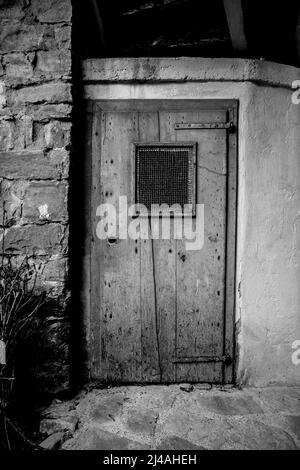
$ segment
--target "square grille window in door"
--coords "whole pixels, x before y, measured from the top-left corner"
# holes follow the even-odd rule
[[[135,144],[136,174],[135,181],[136,185],[135,188],[136,204],[143,204],[149,211],[152,205],[158,205],[167,204],[168,206],[179,205],[181,210],[194,215],[195,211],[196,175],[196,143],[177,143],[155,143]],[[188,208],[183,206],[189,204]]]

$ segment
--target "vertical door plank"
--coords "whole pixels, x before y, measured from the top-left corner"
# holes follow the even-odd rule
[[[97,222],[96,213],[97,206],[101,201],[101,183],[100,185],[101,171],[102,141],[102,122],[104,117],[97,105],[93,105],[93,111],[92,134],[92,148],[91,193],[90,224],[91,222],[91,261],[90,280],[91,286],[90,309],[90,342],[91,346],[90,359],[91,378],[99,378],[101,375],[101,329],[100,325],[101,321],[101,314],[100,310],[101,302],[101,283],[99,278],[100,274],[101,243],[96,237],[95,230]]]
[[[175,259],[176,255],[176,247],[177,241],[173,238],[172,233],[174,230],[174,220],[171,219],[171,238],[167,240],[161,240],[154,241],[156,268],[156,277],[158,313],[160,321],[161,362],[162,372],[162,382],[172,382],[176,381],[174,361],[176,326],[176,263]],[[166,112],[159,112],[160,134],[160,142],[174,141],[174,134],[170,122],[170,113]]]
[[[101,309],[101,335],[102,343],[101,374],[104,380],[124,382],[141,380],[141,358],[140,335],[141,330],[140,313],[140,261],[136,241],[128,239],[106,240],[102,243],[103,249],[100,262],[102,296]],[[107,112],[105,116],[102,145],[103,149],[102,153],[101,172],[102,199],[106,202],[118,205],[119,196],[127,196],[128,201],[132,201],[132,183],[133,165],[132,150],[133,142],[138,139],[138,117],[136,112]]]
[[[141,327],[142,367],[142,380],[145,382],[160,382],[161,378],[161,360],[159,322],[157,308],[157,273],[155,261],[156,257],[154,251],[154,241],[151,240],[151,226],[147,218],[148,229],[150,238],[147,240],[140,240],[140,261],[141,295]],[[159,141],[158,115],[158,112],[148,113],[139,112],[139,142]]]
[[[226,200],[226,136],[225,131],[201,130],[186,130],[174,131],[174,122],[208,122],[212,120],[217,120],[216,116],[212,116],[207,112],[204,119],[203,112],[195,111],[173,112],[167,120],[177,141],[197,141],[198,152],[197,183],[197,202],[205,205],[205,244],[201,250],[193,251],[186,250],[186,239],[177,241],[176,260],[177,283],[176,288],[177,307],[176,344],[176,360],[198,358],[202,356],[223,356],[224,308],[225,252]],[[176,377],[178,381],[222,381],[222,363],[202,363],[197,362],[186,364],[176,363]],[[222,111],[218,116],[220,120],[227,119]],[[195,229],[195,220],[193,220],[193,229]]]

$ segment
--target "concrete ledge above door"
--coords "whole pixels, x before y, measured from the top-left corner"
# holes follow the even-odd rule
[[[179,57],[177,58],[122,58],[88,59],[82,62],[83,79],[85,83],[98,83],[113,82],[117,83],[128,82],[134,83],[149,82],[155,83],[168,82],[206,82],[210,81],[249,82],[265,85],[292,89],[292,82],[300,79],[300,68],[266,61],[234,58],[199,58]]]

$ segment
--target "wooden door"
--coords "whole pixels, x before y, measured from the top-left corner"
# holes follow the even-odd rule
[[[234,334],[235,207],[236,203],[236,133],[237,107],[234,101],[169,100],[111,101],[93,103],[92,129],[91,248],[90,344],[91,376],[104,382],[151,382],[155,383],[190,382],[233,383]],[[204,245],[201,250],[187,251],[185,239],[150,240],[117,239],[99,240],[95,234],[97,220],[96,207],[105,201],[118,206],[119,196],[126,196],[130,205],[135,202],[135,164],[134,143],[153,142],[194,142],[197,149],[196,172],[196,202],[204,205]]]

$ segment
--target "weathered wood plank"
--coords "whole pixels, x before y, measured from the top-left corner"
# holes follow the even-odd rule
[[[191,251],[186,250],[186,240],[178,242],[177,259],[177,336],[176,353],[177,357],[196,357],[204,355],[211,355],[222,356],[224,322],[225,240],[226,210],[226,131],[187,130],[178,132],[178,139],[183,141],[189,139],[197,142],[198,150],[197,173],[197,199],[198,203],[204,204],[205,219],[204,232],[204,245],[201,250]],[[178,367],[177,373],[180,380],[222,381],[221,364],[217,364],[210,368],[204,367],[201,363],[187,369],[185,376],[183,366]],[[185,121],[196,120],[200,119],[199,113],[189,112],[185,114]],[[193,229],[197,220],[193,220]],[[191,377],[189,370],[193,373]]]
[[[103,119],[103,115],[97,106],[93,106],[92,142],[91,199],[90,215],[91,231],[90,235],[91,239],[91,253],[90,276],[91,289],[90,306],[90,346],[91,350],[90,359],[91,378],[98,378],[101,374],[101,337],[100,322],[101,317],[100,313],[101,299],[101,284],[99,278],[100,270],[99,259],[100,261],[101,246],[96,237],[95,230],[97,222],[96,215],[96,210],[97,206],[101,201],[101,189],[100,185],[101,171],[102,137],[102,127],[101,122]]]
[[[160,362],[161,358],[160,345],[160,341],[157,306],[157,292],[155,262],[153,255],[153,243],[151,239],[140,241],[140,266],[141,288],[141,321],[142,325],[141,334],[142,360],[142,380],[145,382],[161,382],[161,371]],[[158,112],[147,113],[139,112],[139,142],[159,141]],[[151,232],[151,226],[147,220],[150,235]]]
[[[175,342],[173,355],[177,357],[185,357],[205,355],[222,355],[223,327],[223,309],[221,292],[224,280],[219,265],[224,265],[224,253],[216,265],[214,260],[219,258],[215,251],[215,243],[212,251],[210,242],[207,242],[201,251],[186,251],[185,240],[177,240],[176,245],[176,301],[175,324]],[[175,130],[174,122],[201,122],[204,118],[208,121],[218,121],[226,120],[225,112],[187,111],[183,108],[182,112],[161,113],[161,121],[168,123],[170,140],[180,141],[195,141],[198,145],[198,188],[197,201],[207,205],[210,198],[210,208],[206,207],[209,214],[214,209],[215,195],[220,188],[216,181],[221,180],[221,188],[226,187],[226,140],[224,131],[198,130]],[[184,365],[177,363],[175,380],[221,381],[222,365],[215,365],[211,368],[204,367],[201,363]],[[219,287],[215,291],[212,297],[211,292],[212,288],[209,284],[217,272],[222,279],[216,281]],[[217,215],[213,217],[219,222],[219,211],[225,215],[224,205],[220,210],[217,203]],[[221,238],[216,240],[224,246],[224,238],[219,230]],[[216,309],[218,315],[213,314],[213,320],[210,319],[211,312]],[[195,229],[195,219],[192,227]],[[211,234],[207,232],[206,239]],[[215,180],[211,188],[212,180]],[[206,229],[210,229],[209,224]],[[188,371],[192,371],[192,376]]]
[[[92,225],[91,220],[91,207],[92,171],[92,157],[93,153],[92,149],[93,141],[93,124],[94,114],[93,107],[91,111],[86,113],[85,126],[84,157],[83,172],[84,170],[83,192],[83,203],[82,203],[84,218],[84,237],[82,266],[82,270],[80,274],[79,286],[81,287],[80,294],[80,306],[83,314],[82,321],[83,331],[78,332],[83,338],[83,344],[81,349],[81,353],[83,356],[81,359],[85,364],[86,369],[84,373],[87,378],[90,379],[91,366],[90,361],[90,332],[91,320],[90,316],[91,312],[90,308],[91,276],[91,237],[92,233],[91,229]],[[78,320],[78,330],[80,326],[80,322]]]
[[[100,279],[102,292],[101,305],[101,375],[105,381],[117,381],[124,382],[141,380],[141,357],[140,334],[141,329],[140,314],[140,261],[136,240],[128,239],[118,239],[112,243],[107,240],[103,241],[100,263]],[[118,207],[119,196],[127,196],[128,200],[132,200],[132,176],[133,170],[132,143],[138,139],[138,113],[105,113],[105,120],[103,124],[102,156],[101,165],[101,186],[102,200],[113,204]]]

